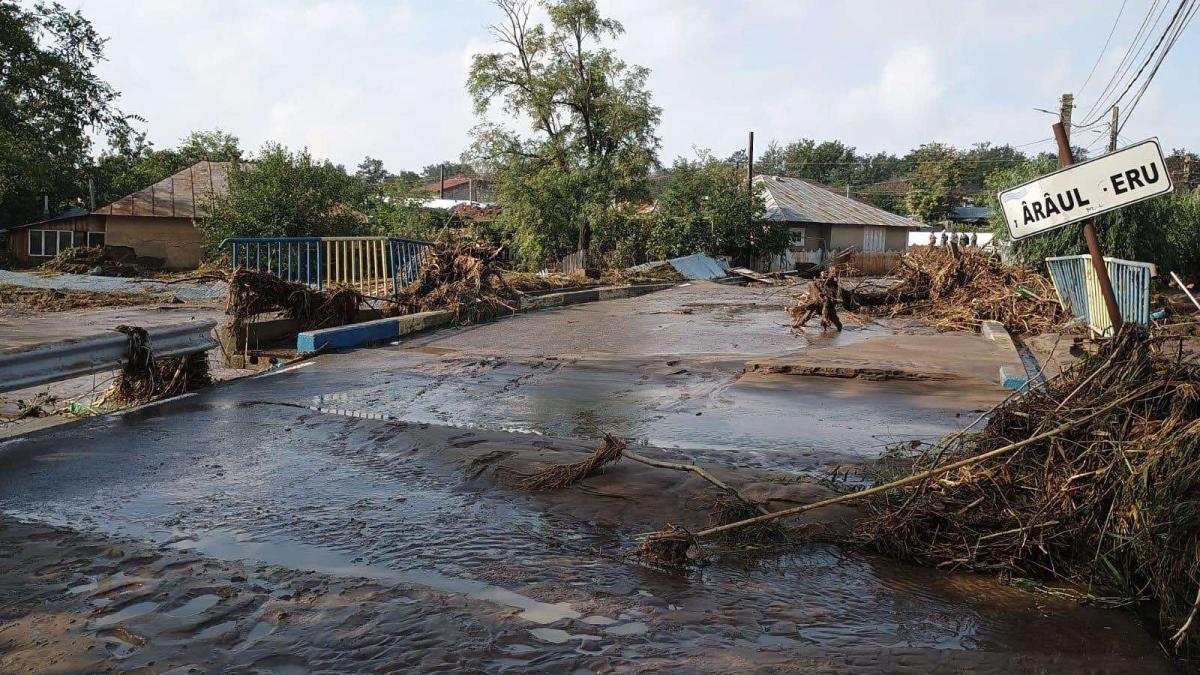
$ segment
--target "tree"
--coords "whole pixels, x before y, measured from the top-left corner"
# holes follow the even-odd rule
[[[381,186],[393,178],[392,174],[385,169],[382,160],[377,159],[367,156],[358,165],[355,177],[367,185],[377,187]]]
[[[273,237],[292,236],[349,236],[369,233],[366,217],[355,208],[364,202],[363,184],[330,161],[316,161],[306,149],[294,152],[279,144],[267,143],[253,164],[233,164],[227,176],[227,193],[212,202],[209,218],[199,223],[211,251],[223,238],[239,236]]]
[[[0,224],[20,224],[41,216],[43,195],[48,196],[52,210],[60,210],[87,192],[84,170],[93,143],[92,134],[121,136],[130,134],[128,121],[115,104],[119,94],[96,74],[95,68],[103,56],[104,41],[79,11],[70,12],[58,4],[35,3],[29,8],[7,0],[0,0]]]
[[[532,133],[526,137],[484,121],[476,128],[473,152],[480,161],[496,170],[496,192],[503,209],[499,225],[512,237],[525,264],[544,265],[577,248],[589,248],[592,232],[617,215],[623,205],[642,202],[648,197],[647,175],[655,162],[659,140],[655,133],[660,114],[645,86],[649,70],[624,63],[604,42],[618,37],[624,30],[618,22],[600,16],[593,0],[557,0],[545,2],[550,24],[531,24],[531,5],[523,0],[497,0],[504,22],[491,27],[501,51],[474,55],[467,85],[480,118],[496,105],[529,123]]]
[[[450,161],[444,161],[439,163],[424,166],[421,172],[422,179],[426,182],[432,182],[437,180],[444,174],[445,178],[461,174],[473,173],[472,167],[468,164],[460,162]]]
[[[181,161],[189,166],[203,160],[222,162],[236,162],[243,159],[243,153],[240,147],[240,140],[235,136],[218,128],[211,131],[193,131],[181,141],[178,151]]]
[[[789,234],[785,225],[764,221],[765,202],[761,192],[751,193],[747,186],[744,173],[735,166],[711,158],[703,151],[698,162],[678,158],[671,169],[667,186],[658,201],[658,206],[646,245],[646,255],[654,260],[701,252],[713,255],[727,255],[739,261],[747,261],[760,255],[780,253],[787,248]]]
[[[211,131],[193,131],[181,141],[177,149],[156,150],[141,132],[132,132],[115,141],[87,170],[87,174],[93,181],[93,190],[97,205],[103,205],[159,181],[203,160],[229,162],[242,160],[243,155],[238,138],[219,129]]]
[[[931,143],[922,146],[910,154],[913,169],[908,175],[910,186],[905,201],[908,212],[923,223],[936,223],[946,219],[955,204],[954,190],[961,182],[963,175],[959,155],[954,148],[938,143]]]

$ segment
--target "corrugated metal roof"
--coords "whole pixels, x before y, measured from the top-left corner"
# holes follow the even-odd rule
[[[100,215],[201,218],[207,215],[207,201],[213,197],[223,195],[226,189],[226,173],[231,163],[203,160],[148,187],[121,198],[93,212]]]
[[[761,175],[755,177],[755,184],[763,187],[767,208],[765,220],[791,222],[865,225],[910,228],[923,228],[922,224],[838,193],[836,189],[803,179],[788,177]]]
[[[677,271],[687,279],[694,280],[722,278],[728,275],[726,267],[719,261],[701,253],[669,260],[668,263]]]

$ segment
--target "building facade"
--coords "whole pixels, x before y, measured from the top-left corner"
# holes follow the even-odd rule
[[[201,161],[163,180],[93,211],[75,208],[55,217],[10,229],[8,240],[10,257],[26,264],[36,264],[49,259],[70,246],[119,246],[131,248],[139,258],[156,261],[165,270],[193,269],[199,265],[204,241],[195,223],[207,216],[210,200],[225,193],[229,163]]]

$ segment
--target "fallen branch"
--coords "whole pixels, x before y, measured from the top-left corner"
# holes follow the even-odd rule
[[[690,536],[693,543],[728,531],[795,515],[827,506],[855,501],[868,496],[921,481],[1006,454],[1065,432],[1109,412],[1127,402],[1146,395],[1149,391],[1161,387],[1164,383],[1156,383],[1142,388],[1097,410],[1076,420],[1062,424],[1046,432],[979,455],[921,472],[896,481],[800,506],[773,512],[739,521],[702,530]],[[641,535],[642,545],[639,551],[645,550],[648,544],[653,546],[652,542],[661,540],[675,543],[678,539],[677,527],[671,526],[671,530]],[[671,554],[653,556],[657,559],[674,558]]]

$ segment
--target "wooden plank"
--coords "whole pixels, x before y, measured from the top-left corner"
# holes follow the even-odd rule
[[[753,271],[743,267],[737,267],[735,268],[729,268],[729,272],[754,281],[774,285],[776,281],[767,276]]]

